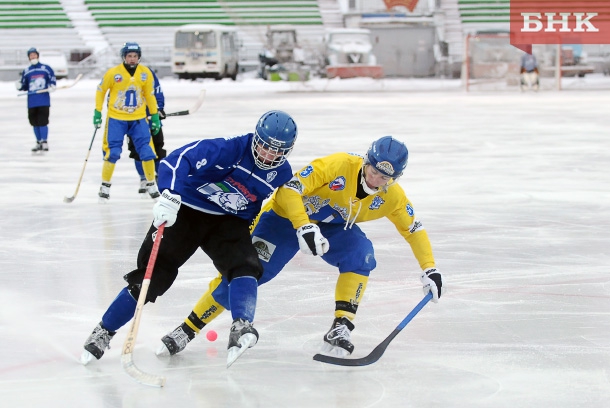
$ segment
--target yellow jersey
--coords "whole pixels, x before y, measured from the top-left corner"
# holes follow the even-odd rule
[[[363,156],[346,153],[336,153],[313,161],[299,172],[295,173],[294,177],[275,192],[270,201],[270,208],[279,215],[290,220],[295,229],[311,222],[318,223],[344,223],[347,229],[355,223],[366,222],[386,217],[394,224],[397,230],[409,244],[422,269],[434,267],[435,263],[429,238],[421,222],[416,219],[414,210],[402,187],[396,183],[389,185],[385,191],[381,190],[362,199],[356,198],[359,180],[359,173],[363,166]]]
[[[108,107],[108,117],[119,120],[132,121],[142,119],[146,117],[146,107],[148,106],[151,115],[158,112],[156,99],[154,95],[154,81],[152,73],[148,67],[140,64],[136,67],[135,73],[132,77],[122,63],[108,70],[97,87],[95,109],[101,112],[106,94],[109,92]]]

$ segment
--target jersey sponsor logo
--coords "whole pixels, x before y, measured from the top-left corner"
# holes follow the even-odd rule
[[[320,196],[303,196],[303,202],[307,214],[310,215],[317,213],[323,207],[330,203],[330,199],[321,200]]]
[[[205,158],[201,160],[196,163],[196,168],[199,169],[207,164],[207,158],[206,160]]]
[[[124,80],[123,79],[122,75],[118,74],[117,73],[114,77],[115,84],[116,83],[120,83]]]
[[[252,236],[252,243],[258,254],[260,260],[265,262],[269,262],[277,246],[269,242],[256,236]]]
[[[272,171],[268,173],[267,172],[266,181],[269,183],[274,180],[277,175],[277,171]]]
[[[411,218],[414,214],[414,210],[412,206],[410,205],[412,204],[407,204],[406,209],[407,212]]]
[[[229,213],[236,214],[238,211],[242,211],[246,209],[248,201],[241,193],[235,190],[235,187],[226,185],[222,183],[216,183],[214,184],[206,184],[197,188],[198,191],[204,195],[207,199],[220,207],[225,211]],[[235,191],[232,192],[231,189]]]
[[[147,78],[147,74],[146,73],[142,73],[141,76],[141,80],[142,82],[146,82]]]
[[[333,206],[333,209],[339,213],[341,217],[345,220],[348,220],[349,213],[348,213],[347,209],[344,208],[335,203]]]
[[[302,194],[304,189],[302,184],[299,179],[294,178],[284,184],[284,187],[286,187],[294,190],[300,194]]]
[[[340,176],[335,179],[329,183],[329,188],[333,191],[339,191],[344,189],[346,184],[346,179],[342,176]]]
[[[370,206],[369,207],[370,210],[376,210],[380,208],[383,203],[384,205],[385,201],[380,196],[376,195],[373,199]]]
[[[410,227],[409,230],[411,234],[416,232],[419,230],[423,229],[423,227],[422,223],[416,220]]]
[[[242,193],[248,200],[252,202],[256,202],[257,201],[257,197],[249,191],[249,190],[246,186],[235,180],[231,177],[227,177],[226,180],[231,185]]]
[[[305,178],[312,174],[314,169],[313,170],[313,166],[309,165],[298,174],[302,177]]]

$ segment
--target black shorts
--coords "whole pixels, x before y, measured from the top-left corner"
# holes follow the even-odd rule
[[[49,120],[50,106],[40,106],[42,107],[28,108],[28,117],[30,125],[35,127],[46,126],[49,124]]]
[[[215,268],[230,282],[233,278],[243,276],[251,276],[259,279],[262,275],[263,269],[256,250],[252,244],[249,228],[250,222],[232,215],[214,215],[195,210],[183,204],[179,210],[176,223],[164,230],[146,299],[147,302],[153,302],[170,288],[178,274],[178,269],[192,257],[200,247],[212,261]],[[152,224],[138,253],[137,264],[137,269],[124,276],[129,285],[129,292],[137,299],[149,259],[157,229]]]
[[[163,149],[164,143],[164,137],[162,127],[156,135],[152,135],[152,139],[155,152],[158,158],[154,160],[159,160],[166,157],[166,150]],[[133,143],[132,139],[128,136],[128,148],[130,153],[129,157],[138,161],[141,161]]]

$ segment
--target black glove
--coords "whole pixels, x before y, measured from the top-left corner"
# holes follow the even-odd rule
[[[160,121],[161,120],[166,119],[166,114],[163,109],[159,109],[158,112]]]

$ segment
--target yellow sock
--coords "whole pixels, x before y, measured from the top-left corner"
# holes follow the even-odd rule
[[[202,327],[209,323],[223,312],[225,308],[215,301],[212,295],[213,292],[221,282],[221,276],[220,274],[210,282],[208,291],[199,299],[193,309],[193,311],[189,317],[185,319],[185,323],[199,334]]]
[[[115,163],[112,163],[108,161],[104,161],[103,163],[102,174],[102,181],[105,182],[110,183],[112,178],[115,167]]]
[[[145,174],[146,180],[150,182],[155,180],[155,174],[156,176],[155,169],[155,165],[154,160],[150,160],[146,161],[142,161],[142,167]]]
[[[354,319],[359,304],[366,289],[368,280],[368,276],[365,276],[351,272],[346,272],[340,274],[337,280],[335,292],[335,299],[336,303],[335,318],[347,317],[350,321]]]

